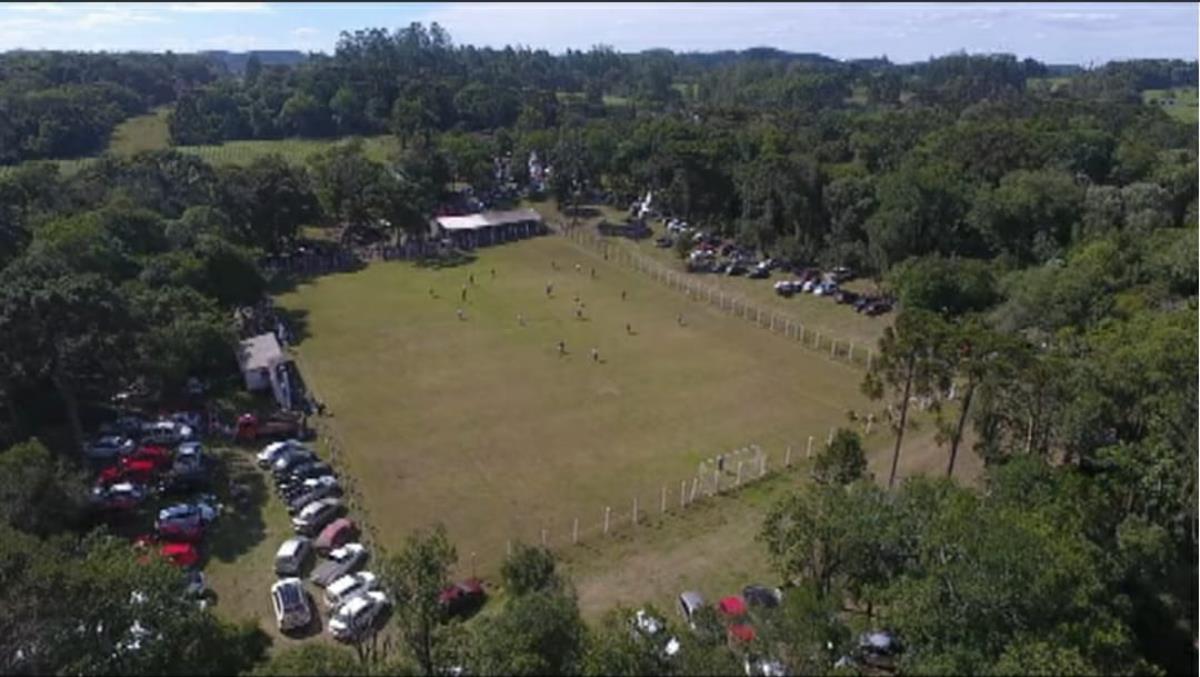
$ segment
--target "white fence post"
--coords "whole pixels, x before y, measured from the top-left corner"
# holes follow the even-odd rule
[[[611,507],[606,507],[604,515],[604,522],[603,532],[606,536],[609,531],[610,521]]]
[[[830,426],[829,432],[827,438],[827,446],[831,444],[833,440],[835,428]]]
[[[737,468],[737,475],[736,479],[735,486],[740,486],[741,483],[743,462],[739,460]]]
[[[578,536],[579,522],[578,517],[574,518],[572,533],[572,543],[577,545],[578,541]]]
[[[760,461],[759,478],[761,478],[765,475],[766,471],[767,460],[767,456],[764,452],[760,457]]]
[[[667,489],[664,483],[661,488],[661,502],[660,513],[665,513],[666,509],[667,495]]]
[[[547,531],[544,527],[541,530],[541,543],[543,547],[547,547]]]
[[[689,503],[694,502],[696,493],[698,489],[698,478],[693,478],[691,491],[689,498]]]
[[[831,358],[836,358],[836,343],[837,345],[836,339],[832,339],[831,342]]]
[[[790,458],[792,450],[791,444],[786,447],[785,458],[785,468],[790,466]]]
[[[635,496],[633,500],[632,525],[637,525],[638,519],[638,498]]]
[[[811,459],[812,453],[813,436],[810,435],[808,438],[806,454],[806,458]]]
[[[511,539],[508,539],[506,545],[506,550],[507,556],[511,557],[512,555],[512,543]]]
[[[685,502],[687,493],[686,489],[687,485],[687,481],[682,479],[681,484],[681,488],[679,496],[680,508],[685,507]]]

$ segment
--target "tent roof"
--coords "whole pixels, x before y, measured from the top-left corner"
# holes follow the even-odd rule
[[[491,211],[463,216],[448,216],[438,217],[434,220],[443,230],[473,230],[490,227],[520,223],[530,221],[542,221],[539,213],[531,209],[518,209],[507,211]]]
[[[748,611],[744,600],[739,596],[729,596],[720,600],[718,605],[721,612],[730,616],[739,616],[743,615]]]
[[[256,369],[268,368],[283,358],[283,353],[274,333],[265,333],[241,341],[238,350],[238,359],[240,368],[244,372]]]

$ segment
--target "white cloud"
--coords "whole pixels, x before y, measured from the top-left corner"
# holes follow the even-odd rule
[[[308,27],[300,27],[291,31],[291,35],[297,38],[308,38],[316,35],[321,32],[317,29]]]
[[[166,8],[172,12],[195,13],[267,13],[272,11],[267,2],[179,2],[167,4]]]
[[[58,14],[65,13],[66,9],[61,3],[49,2],[31,2],[29,3],[5,3],[4,8],[10,11],[33,13],[41,13]]]
[[[1118,19],[1118,15],[1111,13],[1081,12],[1053,12],[1040,15],[1044,18],[1062,21],[1078,21],[1085,22],[1112,21]]]
[[[111,4],[100,6],[84,14],[74,21],[75,28],[88,29],[106,26],[127,26],[137,24],[162,23],[167,20],[155,12],[150,7],[137,5],[124,5]]]

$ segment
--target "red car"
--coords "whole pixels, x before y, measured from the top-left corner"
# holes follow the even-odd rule
[[[139,448],[127,457],[122,458],[119,462],[123,465],[131,464],[136,462],[149,463],[154,471],[160,471],[168,469],[172,464],[173,461],[172,456],[168,450],[162,447],[146,445]]]
[[[447,615],[467,614],[477,609],[484,602],[486,595],[480,580],[476,578],[470,578],[447,587],[439,594],[439,602]]]
[[[747,612],[747,607],[744,599],[740,596],[728,596],[719,600],[717,608],[721,615],[731,620],[744,616]]]
[[[199,554],[194,545],[189,543],[175,542],[167,542],[162,544],[160,550],[160,554],[174,565],[184,568],[190,568],[196,565],[199,561]]]
[[[152,479],[156,469],[153,461],[143,460],[130,460],[122,459],[119,464],[106,467],[98,474],[97,481],[98,486],[105,487],[124,482],[129,482],[141,484],[146,484]]]

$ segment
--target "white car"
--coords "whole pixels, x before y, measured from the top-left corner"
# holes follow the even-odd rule
[[[274,442],[264,447],[262,451],[257,454],[256,459],[259,466],[263,468],[271,467],[275,461],[285,453],[294,450],[308,449],[304,444],[297,440],[293,439],[283,441]]]
[[[801,285],[800,290],[804,293],[809,293],[813,292],[816,287],[818,283],[816,280],[807,280]]]
[[[271,586],[271,596],[278,627],[282,631],[288,631],[307,626],[311,622],[312,614],[308,597],[300,578],[284,578]]]
[[[326,606],[331,609],[339,607],[350,599],[375,589],[378,584],[377,576],[368,571],[363,571],[346,575],[336,580],[327,587],[324,594]]]
[[[373,590],[352,598],[335,610],[328,623],[329,631],[334,638],[343,641],[356,641],[370,634],[377,619],[390,605],[388,597],[381,591]]]
[[[130,438],[118,436],[103,436],[84,447],[84,454],[90,458],[97,459],[110,459],[133,452],[136,447],[135,442]]]
[[[325,498],[308,504],[291,520],[295,531],[305,535],[313,535],[333,518],[341,507],[341,500],[334,498]]]

